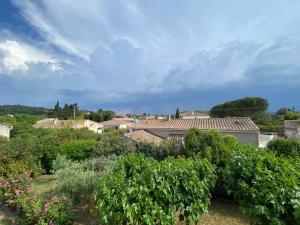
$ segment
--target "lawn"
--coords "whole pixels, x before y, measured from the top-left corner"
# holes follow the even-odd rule
[[[208,211],[201,219],[199,224],[204,225],[250,225],[250,220],[241,214],[239,208],[235,203],[229,202],[225,200],[213,200],[211,206]],[[45,199],[49,199],[56,194],[56,190],[57,183],[54,175],[45,175],[40,177],[33,180],[33,184],[32,191],[40,195]],[[98,225],[97,221],[89,215],[89,209],[86,203],[82,202],[79,206],[75,208],[76,213],[78,216],[78,220],[77,225]],[[13,218],[13,216],[10,211],[4,206],[0,204],[0,225],[6,225],[10,224],[8,219]]]

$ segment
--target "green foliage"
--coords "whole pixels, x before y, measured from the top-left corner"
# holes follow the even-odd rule
[[[178,119],[180,118],[180,112],[179,108],[176,109],[175,118]]]
[[[214,106],[210,111],[211,116],[216,117],[221,117],[236,116],[240,117],[241,116],[247,116],[252,117],[256,115],[257,114],[263,113],[267,110],[268,106],[268,101],[265,99],[258,97],[246,97],[244,98],[227,102]]]
[[[290,139],[281,138],[277,138],[269,142],[267,148],[271,151],[276,155],[279,156],[300,157],[300,140],[292,138]]]
[[[100,219],[103,224],[152,224],[174,224],[177,219],[177,213],[179,213],[179,220],[189,224],[189,220],[191,219],[197,222],[202,214],[207,210],[210,199],[210,191],[213,187],[216,179],[213,166],[207,160],[193,159],[186,159],[181,157],[177,159],[172,158],[159,162],[151,158],[146,158],[140,155],[129,154],[121,159],[113,172],[105,176],[100,182],[96,190],[95,198],[96,202],[96,209]]]
[[[92,156],[95,157],[103,156],[116,155],[118,156],[133,151],[133,146],[126,140],[122,137],[123,132],[121,131],[110,131],[102,134],[101,135],[97,143],[92,149]]]
[[[94,140],[73,140],[71,141],[61,145],[56,149],[55,148],[56,156],[58,153],[64,155],[69,159],[73,160],[74,161],[82,160],[90,157],[91,151],[91,147],[95,145],[97,142]]]
[[[89,119],[96,122],[101,122],[110,120],[115,117],[115,113],[113,111],[107,110],[103,110],[101,109],[96,112],[90,112],[90,113],[85,115],[85,119]]]
[[[65,104],[63,108],[61,108],[59,103],[58,100],[55,106],[54,105],[54,110],[49,113],[50,118],[51,117],[54,117],[60,119],[65,119],[65,120],[70,118],[74,118],[74,113],[76,118],[77,115],[79,115],[79,111],[77,103],[71,104]]]
[[[236,139],[232,136],[223,136],[220,132],[216,131],[202,131],[198,129],[194,128],[189,130],[186,134],[185,139],[185,150],[187,155],[192,156],[198,155],[199,156],[207,159],[219,167],[224,167],[225,164],[231,153],[239,144]]]
[[[299,159],[287,159],[277,157],[267,152],[248,146],[244,146],[244,149],[235,152],[232,157],[227,163],[224,173],[226,188],[229,193],[233,193],[235,199],[239,201],[241,207],[244,213],[252,217],[260,219],[260,224],[282,225],[299,224],[300,189],[300,163]]]
[[[91,194],[94,192],[96,185],[101,177],[106,174],[114,167],[116,158],[114,157],[103,157],[91,159],[79,162],[72,162],[67,160],[65,156],[58,156],[56,160],[53,162],[55,170],[55,174],[58,180],[58,190],[62,193],[67,195],[77,204],[81,199],[85,198],[86,199],[91,198]]]
[[[58,197],[54,197],[48,202],[43,202],[39,196],[35,195],[31,192],[31,180],[29,172],[25,172],[22,176],[17,177],[8,179],[0,179],[0,200],[4,202],[19,214],[19,219],[18,224],[30,225],[31,224],[44,225],[55,224],[62,225],[69,224],[73,224],[73,220],[74,216],[72,210],[72,206],[69,201],[65,198]]]
[[[298,112],[287,111],[283,116],[284,116],[284,120],[296,120],[300,119],[300,113]]]
[[[39,107],[34,107],[19,105],[0,105],[0,115],[5,115],[10,114],[14,115],[15,114],[20,114],[37,115],[46,115],[50,110],[45,108]]]
[[[153,157],[154,158],[158,160],[163,160],[168,157],[172,156],[176,157],[181,155],[185,155],[185,152],[183,148],[182,144],[175,141],[168,141],[166,140],[164,141],[158,145],[152,144],[153,143],[142,142],[137,144],[136,148],[136,152],[141,153],[145,156]]]

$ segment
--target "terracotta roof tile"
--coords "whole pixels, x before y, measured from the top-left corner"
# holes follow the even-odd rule
[[[146,131],[142,130],[136,130],[138,131],[128,132],[130,133],[125,133],[124,136],[137,142],[148,142],[158,144],[162,141],[162,138],[161,138]]]
[[[203,130],[216,130],[232,132],[243,132],[251,131],[256,132],[260,130],[251,119],[247,117],[228,117],[226,118],[207,118],[188,120],[181,119],[168,121],[154,120],[141,120],[134,124],[127,127],[135,130],[146,129],[171,130],[187,130],[193,128],[197,128]]]

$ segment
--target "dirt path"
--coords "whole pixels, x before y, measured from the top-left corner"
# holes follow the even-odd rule
[[[9,225],[13,224],[13,220],[15,220],[15,216],[14,215],[7,206],[1,203],[0,204],[0,225]]]

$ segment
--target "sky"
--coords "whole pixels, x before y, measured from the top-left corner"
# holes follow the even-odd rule
[[[174,112],[178,106],[181,110],[209,109],[216,104],[247,96],[260,96],[269,100],[270,106],[269,110],[274,111],[280,107],[295,107],[300,111],[300,0],[254,0],[250,1],[230,0],[191,0],[187,1],[177,0],[40,0],[1,0],[0,7],[0,104],[21,104],[35,106],[53,107],[58,99],[61,104],[77,102],[82,109],[111,109],[121,112],[144,113],[167,113]]]

